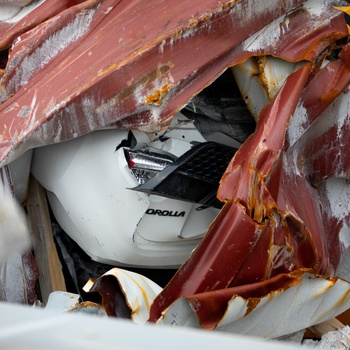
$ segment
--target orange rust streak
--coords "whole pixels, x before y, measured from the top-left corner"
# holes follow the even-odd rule
[[[154,90],[154,92],[153,93],[146,96],[145,101],[146,104],[150,104],[158,106],[162,104],[162,101],[164,98],[168,93],[171,90],[172,86],[171,84],[165,84],[159,89]]]
[[[261,299],[262,298],[249,298],[247,301],[247,310],[245,314],[245,316],[246,316],[253,311],[254,311],[254,310],[259,303]]]

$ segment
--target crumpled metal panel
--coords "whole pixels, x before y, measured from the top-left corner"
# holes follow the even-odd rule
[[[83,313],[103,317],[107,316],[102,306],[94,302],[88,301],[81,301],[80,295],[72,293],[59,291],[55,291],[50,293],[47,303],[43,305],[37,301],[34,305],[36,307],[45,307],[46,310],[53,310],[57,312],[66,312]]]
[[[238,286],[242,287],[242,291],[249,290],[251,284],[265,281],[281,273],[287,273],[305,267],[312,268],[314,272],[327,276],[334,275],[343,251],[348,247],[350,222],[349,205],[346,195],[350,159],[344,147],[348,144],[350,120],[350,94],[345,88],[350,82],[349,67],[349,44],[340,53],[340,58],[315,74],[311,75],[311,65],[306,65],[288,77],[286,83],[271,103],[260,115],[256,131],[242,146],[234,157],[222,179],[217,197],[226,202],[225,206],[211,226],[206,236],[189,259],[178,271],[172,280],[156,299],[151,309],[150,321],[156,321],[177,298]],[[214,316],[198,311],[203,306],[199,302],[196,313],[201,315],[199,322],[203,323]],[[337,198],[328,179],[342,181]],[[216,315],[216,323],[225,322],[222,315]],[[343,200],[341,196],[341,191],[345,192]],[[293,124],[293,119],[300,121]]]
[[[11,4],[22,6],[27,5],[17,14],[9,18],[2,18],[0,15],[0,51],[9,48],[16,40],[20,35],[34,28],[40,24],[57,15],[68,8],[81,3],[85,0],[65,0],[56,2],[39,0],[36,1],[10,2],[8,1],[4,3],[0,1],[0,6],[11,6]]]
[[[240,285],[240,295],[248,293],[254,283],[262,287],[282,273],[287,274],[308,267],[318,274],[333,275],[347,242],[348,212],[334,208],[336,202],[331,193],[333,179],[348,180],[349,159],[343,147],[348,143],[348,94],[342,94],[349,82],[349,47],[345,46],[338,59],[319,71],[322,61],[341,39],[348,37],[348,30],[343,14],[332,7],[330,1],[277,0],[228,2],[220,4],[213,0],[196,3],[186,0],[179,2],[144,1],[90,0],[73,6],[21,35],[13,46],[0,86],[1,165],[11,161],[29,148],[70,139],[99,128],[110,126],[129,129],[152,130],[166,127],[173,114],[228,67],[244,62],[250,56],[271,55],[293,62],[305,60],[310,62],[288,77],[284,86],[260,114],[256,133],[247,140],[233,159],[222,181],[218,195],[226,204],[210,228],[208,233],[191,257],[179,270],[172,281],[155,299],[150,310],[150,321],[156,322],[169,306],[183,296],[195,298],[200,294],[204,301],[221,302],[220,294]],[[223,315],[209,313],[197,302],[196,311],[200,324],[230,324],[231,312]],[[231,302],[232,294],[224,303],[226,309]],[[122,293],[112,281],[115,293]],[[280,289],[288,291],[286,282]],[[150,15],[158,20],[149,21]]]
[[[350,82],[349,67],[349,55],[350,45],[346,45],[336,61],[331,62],[317,73],[311,71],[311,64],[307,64],[287,78],[286,83],[269,106],[261,114],[256,132],[240,149],[223,177],[218,196],[227,204],[212,225],[206,237],[170,283],[158,296],[151,307],[150,320],[163,324],[206,328],[270,338],[279,337],[324,321],[335,316],[349,308],[349,283],[340,279],[317,276],[315,272],[328,276],[333,275],[343,251],[348,247],[350,226],[348,176],[350,161],[346,147],[349,142],[350,91],[346,88]],[[280,134],[275,130],[286,130]]]
[[[242,291],[243,287],[236,287],[183,297],[170,306],[164,313],[158,323],[163,325],[182,326],[210,329],[270,339],[294,332],[322,322],[331,318],[350,307],[350,284],[346,281],[336,278],[325,278],[321,276],[316,276],[310,271],[302,269],[289,274],[281,274],[263,283],[252,284],[249,288]]]
[[[65,140],[84,134],[96,129],[113,125],[121,128],[155,130],[167,125],[172,115],[180,109],[197,93],[212,81],[228,67],[244,60],[249,56],[266,52],[292,60],[313,59],[331,43],[347,34],[347,28],[342,14],[325,2],[317,15],[310,9],[314,4],[303,6],[303,0],[289,0],[282,3],[276,0],[270,0],[263,3],[255,0],[235,2],[231,1],[220,4],[213,0],[208,0],[195,4],[189,0],[171,3],[154,0],[150,2],[106,0],[102,1],[85,1],[64,11],[23,34],[13,47],[0,86],[1,114],[0,125],[2,131],[0,163],[3,164],[18,156],[28,148]],[[278,36],[269,36],[272,29],[267,25],[288,11],[292,12],[279,19]],[[269,32],[265,35],[266,41],[259,41],[256,33],[266,27]],[[295,35],[299,36],[292,48],[290,44]],[[158,21],[149,22],[149,14]],[[250,37],[250,46],[244,41]]]
[[[251,114],[257,122],[260,113],[264,106],[268,104],[280,89],[284,83],[286,78],[299,66],[303,65],[307,61],[303,61],[299,63],[292,62],[288,62],[282,59],[271,56],[261,56],[257,57],[252,57],[240,64],[233,66],[232,69],[236,82],[242,95],[245,96],[245,102]]]
[[[115,316],[121,318],[131,318],[136,324],[145,324],[149,317],[149,312],[150,306],[153,302],[154,298],[161,292],[162,288],[148,278],[137,273],[118,268],[113,268],[100,277],[95,281],[90,279],[83,288],[85,292],[99,292],[102,297],[102,305],[109,316]]]

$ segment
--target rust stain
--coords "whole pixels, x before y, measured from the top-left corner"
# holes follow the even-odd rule
[[[317,290],[312,294],[315,299],[322,296],[323,295],[330,289],[333,287],[336,282],[336,279],[329,278],[325,279],[327,278],[323,279],[325,280],[326,285],[321,288],[323,289]]]
[[[83,301],[85,302],[78,303],[70,309],[73,311],[77,309],[84,309],[89,308],[104,309],[99,304],[89,301]]]
[[[222,11],[225,11],[230,8],[234,5],[235,1],[231,0],[233,1],[226,2],[228,3],[222,5],[221,8]]]
[[[178,28],[179,29],[176,29],[174,33],[171,37],[172,40],[180,36],[182,33],[183,32],[182,29]]]
[[[160,89],[156,89],[150,94],[146,96],[145,101],[146,104],[149,104],[157,106],[161,105],[164,98],[172,88],[172,84],[164,84]]]
[[[260,302],[261,298],[249,298],[247,301],[247,309],[245,315],[246,316],[250,313],[255,310],[255,309]]]
[[[174,66],[172,62],[169,62],[160,66],[156,69],[150,72],[139,80],[129,85],[123,90],[109,100],[108,105],[115,105],[134,94],[140,87],[143,87],[150,83],[155,81],[165,76],[169,73],[171,68]],[[159,92],[160,103],[157,105],[161,104],[162,99],[170,89],[172,85],[170,84],[164,84],[168,85],[161,88]],[[149,103],[154,104],[157,102],[157,95],[155,92],[149,96]],[[103,110],[106,104],[102,104],[101,106],[97,108],[97,112]],[[147,102],[147,98],[144,100]]]
[[[144,46],[139,47],[139,48],[134,50],[131,54],[127,55],[124,59],[118,62],[112,64],[102,69],[98,72],[98,76],[100,77],[110,73],[114,70],[121,66],[126,62],[130,61],[136,57],[141,53],[145,51],[155,43],[152,40],[151,42]],[[156,40],[154,41],[159,41],[157,40],[162,38],[161,37]]]
[[[342,296],[338,298],[336,305],[339,306],[343,305],[348,300],[350,296],[350,290],[348,289],[347,289]]]
[[[199,18],[199,21],[204,22],[208,20],[212,17],[212,13],[207,13],[203,15]]]
[[[256,57],[256,60],[258,67],[260,75],[261,81],[270,99],[271,99],[271,97],[269,93],[269,87],[271,84],[269,82],[265,72],[266,64],[266,56],[260,56]]]
[[[194,27],[198,25],[198,20],[196,19],[191,19],[189,22],[188,27],[187,25],[187,29],[193,28]]]
[[[330,313],[332,313],[332,310],[341,309],[342,306],[349,300],[350,296],[350,290],[346,289],[340,296],[339,295],[333,304],[332,303],[331,310],[325,310],[325,312],[319,316],[320,321],[322,319]],[[324,293],[325,293],[331,288],[339,281],[345,281],[347,284],[348,282],[339,278],[325,278],[323,279],[329,283],[329,285],[324,289]],[[349,324],[348,313],[349,315],[349,308],[348,310],[337,316],[337,318],[341,320],[344,324]],[[323,295],[321,291],[320,294],[321,295],[315,294],[314,295],[315,298]],[[322,279],[322,276],[318,276],[321,277]]]

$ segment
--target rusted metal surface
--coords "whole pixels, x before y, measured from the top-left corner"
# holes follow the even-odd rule
[[[292,60],[313,59],[331,43],[347,34],[347,28],[342,14],[328,5],[319,5],[324,9],[315,15],[301,0],[288,0],[283,3],[273,0],[262,3],[254,0],[235,2],[231,1],[221,4],[213,0],[207,0],[199,4],[188,1],[169,3],[154,0],[150,2],[106,0],[102,2],[85,1],[64,11],[23,34],[13,47],[1,83],[1,112],[0,126],[3,131],[1,143],[1,164],[8,162],[28,148],[69,139],[99,128],[113,125],[123,128],[155,130],[167,125],[172,115],[228,67],[243,61],[249,56],[266,53],[288,58]],[[257,35],[265,27],[264,37],[271,39],[260,43]],[[149,21],[150,12],[157,21]],[[274,36],[278,19],[278,37]],[[316,24],[320,30],[313,30]],[[290,10],[291,14],[283,16]]]

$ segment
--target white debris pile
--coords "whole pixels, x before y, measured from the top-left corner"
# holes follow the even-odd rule
[[[350,348],[350,326],[346,326],[336,331],[326,333],[322,336],[321,340],[317,341],[308,339],[304,340],[303,347],[306,347],[319,350],[348,349]]]

